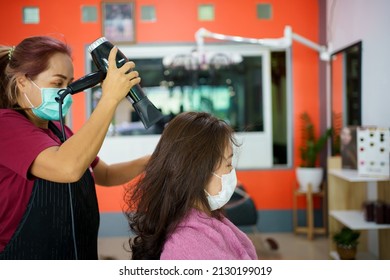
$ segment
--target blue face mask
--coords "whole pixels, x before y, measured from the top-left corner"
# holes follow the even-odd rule
[[[27,100],[31,106],[32,112],[38,117],[45,120],[60,120],[59,111],[59,103],[54,99],[59,96],[57,93],[65,88],[41,88],[37,85],[31,80],[32,83],[41,91],[41,95],[42,103],[37,107],[34,106],[28,98],[26,94],[24,94]],[[63,100],[62,109],[62,117],[65,117],[68,112],[71,105],[72,101],[71,95],[67,95]]]

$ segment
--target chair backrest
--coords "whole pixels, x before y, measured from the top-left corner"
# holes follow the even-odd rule
[[[229,201],[224,207],[226,217],[234,224],[237,226],[251,226],[257,224],[257,211],[254,202],[250,196],[246,193],[242,186],[236,187],[236,189],[232,197]]]

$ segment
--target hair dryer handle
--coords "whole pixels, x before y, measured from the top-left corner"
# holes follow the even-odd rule
[[[150,101],[145,94],[142,89],[139,85],[135,85],[130,90],[126,97],[132,104],[134,108],[138,114],[145,127],[148,128],[163,118],[162,114]],[[109,54],[114,45],[110,42],[104,37],[101,37],[94,42],[88,47],[88,51],[89,51],[95,64],[101,72],[107,73],[108,65],[108,60]],[[117,67],[123,66],[128,60],[126,56],[118,49],[116,57],[116,61]]]

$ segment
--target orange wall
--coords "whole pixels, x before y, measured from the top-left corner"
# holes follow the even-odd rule
[[[214,32],[246,37],[263,38],[282,37],[285,25],[290,25],[294,32],[318,43],[319,37],[319,21],[318,0],[296,0],[292,1],[278,0],[244,0],[238,1],[216,0],[137,0],[135,17],[136,35],[136,43],[169,43],[194,42],[194,34],[201,26]],[[94,0],[59,0],[53,1],[39,0],[33,1],[19,0],[17,1],[2,1],[0,5],[0,23],[2,27],[0,32],[1,44],[14,45],[27,36],[35,35],[62,34],[68,43],[72,46],[74,54],[75,78],[85,75],[85,47],[101,36],[100,1]],[[307,111],[319,128],[319,82],[318,57],[317,53],[298,43],[293,43],[293,114],[294,155],[297,155],[300,142],[300,131],[299,114],[303,111]],[[295,171],[292,169],[268,170],[238,171],[238,178],[246,187],[249,193],[253,196],[258,209],[292,209],[292,190],[295,185]],[[101,211],[121,211],[122,192],[121,188],[105,189],[98,187],[98,194]],[[76,132],[86,120],[86,111],[85,96],[80,94],[74,96],[73,111],[73,127]],[[41,24],[26,25],[22,23],[22,6],[40,6]],[[201,22],[197,20],[197,5],[206,3],[215,5],[215,20],[211,22]],[[98,23],[81,23],[81,9],[82,5],[93,5],[97,7],[99,12]],[[256,15],[256,7],[257,3],[270,3],[273,7],[273,20],[257,20]],[[156,6],[157,22],[140,22],[140,10],[142,5],[152,5]],[[299,158],[294,156],[294,164],[299,165]]]
[[[331,62],[332,64],[332,109],[333,113],[337,114],[341,114],[343,111],[343,99],[342,101],[343,95],[343,59],[344,61],[343,53],[338,53],[340,54],[335,55]]]

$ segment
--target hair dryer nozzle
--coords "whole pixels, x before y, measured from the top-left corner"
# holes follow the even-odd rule
[[[144,98],[137,102],[138,103],[133,103],[133,106],[138,115],[146,129],[147,129],[158,122],[158,121],[162,119],[163,117],[162,113],[155,107],[147,97],[144,97]],[[127,97],[128,99],[131,97]]]
[[[107,39],[105,37],[101,37],[99,38],[92,43],[90,45],[88,48],[88,52],[90,53],[98,47],[103,43],[107,41]]]

